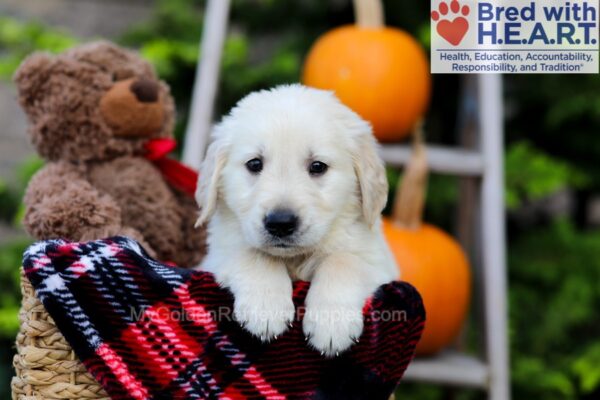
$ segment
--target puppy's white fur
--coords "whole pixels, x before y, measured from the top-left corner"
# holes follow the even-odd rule
[[[380,214],[386,202],[388,187],[383,164],[376,152],[376,143],[369,124],[345,106],[330,92],[292,85],[253,93],[242,99],[213,131],[213,139],[202,167],[196,198],[201,208],[199,223],[208,222],[208,253],[200,268],[214,273],[220,284],[230,289],[235,297],[234,314],[247,330],[264,340],[269,340],[284,332],[295,316],[292,300],[292,279],[312,281],[307,297],[303,328],[315,348],[330,355],[347,349],[363,330],[362,309],[365,301],[378,286],[397,277],[397,269],[380,229]],[[280,207],[293,211],[300,219],[296,233],[282,241],[269,235],[264,226],[265,215]],[[321,177],[309,174],[308,169],[313,160],[328,164],[328,170]],[[254,158],[263,159],[263,171],[251,174],[245,163]]]

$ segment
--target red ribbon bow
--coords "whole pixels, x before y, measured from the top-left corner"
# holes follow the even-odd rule
[[[167,154],[174,150],[177,144],[175,140],[170,138],[159,138],[149,140],[145,145],[146,151],[145,158],[151,161],[159,170],[168,183],[192,197],[193,197],[195,192],[198,178],[198,172],[191,168],[173,159],[167,158]]]

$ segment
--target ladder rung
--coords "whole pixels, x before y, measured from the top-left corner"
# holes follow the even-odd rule
[[[475,357],[454,351],[445,351],[440,354],[429,358],[417,358],[410,363],[403,379],[409,381],[419,381],[458,386],[466,386],[484,388],[488,386],[489,382],[489,375],[488,366]]]
[[[481,176],[484,169],[484,163],[481,154],[476,151],[441,146],[427,145],[427,155],[429,166],[431,171],[441,173],[464,176]],[[380,154],[385,162],[391,166],[401,166],[406,164],[410,158],[411,150],[409,146],[393,144],[394,145],[381,145]]]

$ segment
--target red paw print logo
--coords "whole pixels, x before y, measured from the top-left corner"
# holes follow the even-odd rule
[[[465,17],[469,15],[470,9],[467,5],[461,6],[457,0],[450,1],[450,8],[444,0],[439,4],[438,11],[431,11],[431,18],[436,24],[436,29],[439,35],[456,47],[463,39],[469,28],[469,23]]]

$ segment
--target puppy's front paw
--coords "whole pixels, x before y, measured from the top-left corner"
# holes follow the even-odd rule
[[[291,294],[288,296],[284,294],[267,294],[258,292],[251,295],[237,296],[235,300],[234,311],[234,315],[237,321],[249,332],[263,341],[267,342],[285,332],[292,323],[295,316],[295,308],[293,303]]]
[[[303,321],[303,330],[308,339],[310,344],[324,355],[330,357],[338,355],[341,352],[346,350],[359,339],[362,333],[363,327],[363,318],[361,308],[343,304],[329,305],[325,305],[319,306],[308,306]]]

